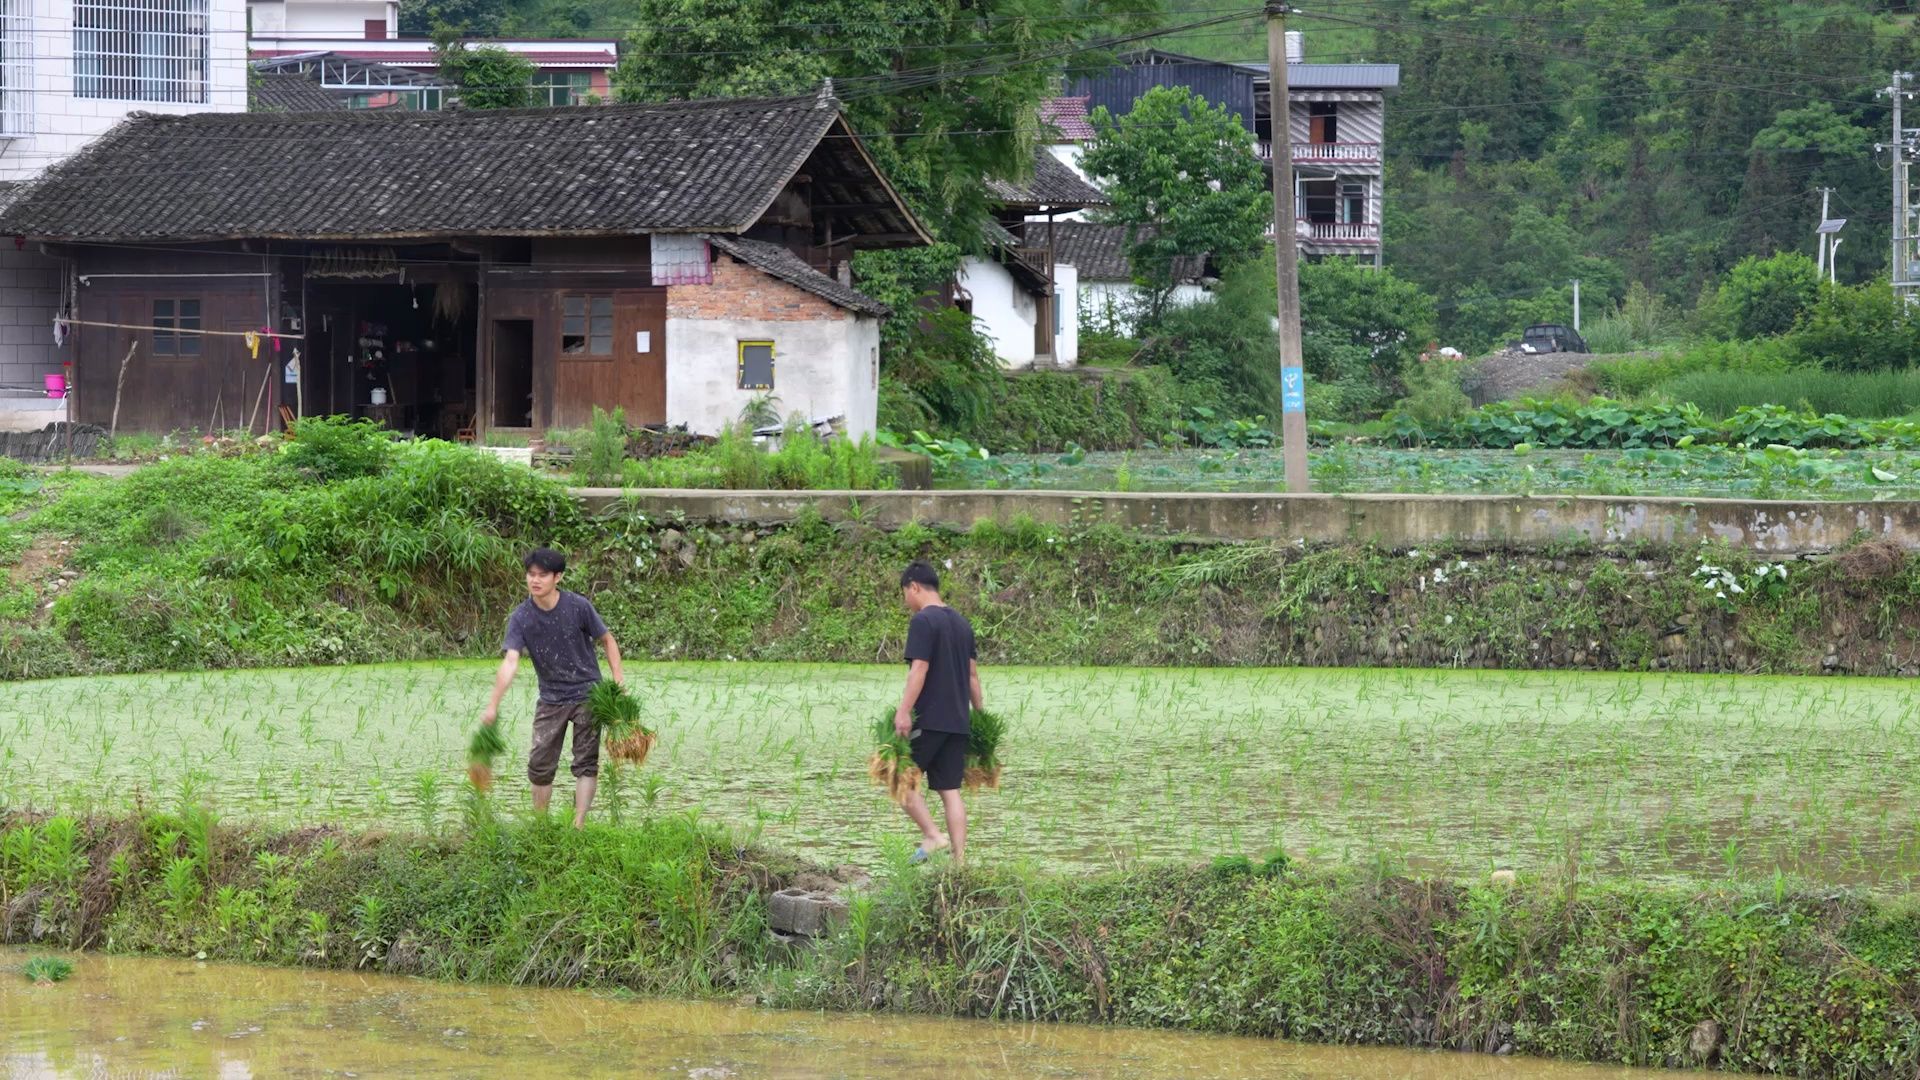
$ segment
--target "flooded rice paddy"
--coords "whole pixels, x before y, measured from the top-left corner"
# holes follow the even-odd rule
[[[645,1077],[721,1080],[881,1077],[891,1080],[1004,1077],[1182,1080],[1383,1080],[1647,1080],[1654,1072],[1496,1057],[1295,1045],[1254,1039],[1056,1025],[1020,1025],[911,1017],[796,1013],[703,1003],[609,998],[577,992],[447,984],[393,977],[83,955],[64,984],[30,985],[17,975],[25,954],[0,949],[0,1074],[12,1080],[96,1077],[496,1077],[500,1076]]]
[[[1907,890],[1920,880],[1920,702],[1910,684],[1885,680],[1462,671],[988,668],[988,702],[1011,717],[1005,789],[973,800],[976,856],[1072,870],[1280,849],[1318,863],[1387,861],[1445,873],[1546,869],[1577,861],[1585,872],[1662,879],[1786,875]],[[161,674],[16,683],[0,687],[0,806],[86,811],[204,796],[226,817],[426,828],[453,827],[464,782],[464,749],[490,684],[491,664],[465,662],[277,671]],[[900,671],[891,665],[633,664],[629,673],[663,739],[642,771],[628,774],[615,798],[623,814],[693,809],[750,837],[825,861],[880,862],[880,837],[903,833],[903,821],[865,776],[871,723],[897,699]],[[502,712],[508,745],[493,798],[521,806],[533,680],[528,673]]]

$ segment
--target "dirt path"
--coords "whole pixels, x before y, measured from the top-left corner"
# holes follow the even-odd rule
[[[84,463],[71,465],[36,465],[32,467],[37,471],[51,473],[69,470],[110,478],[125,477],[142,466],[138,464],[91,464]]]
[[[1463,386],[1476,406],[1520,396],[1546,393],[1569,375],[1596,361],[1658,354],[1650,352],[1622,354],[1543,353],[1530,355],[1502,352],[1480,359],[1470,371]]]

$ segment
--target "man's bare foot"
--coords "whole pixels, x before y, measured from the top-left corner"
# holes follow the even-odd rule
[[[942,835],[932,842],[923,838],[913,855],[911,861],[916,864],[924,863],[935,853],[948,849],[951,845],[950,837]]]

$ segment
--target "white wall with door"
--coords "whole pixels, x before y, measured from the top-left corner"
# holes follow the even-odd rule
[[[970,309],[979,330],[991,339],[995,351],[1004,366],[1012,368],[1032,367],[1035,359],[1035,322],[1039,308],[1032,293],[1018,281],[1006,267],[991,259],[969,256],[963,260],[956,282],[970,298]]]

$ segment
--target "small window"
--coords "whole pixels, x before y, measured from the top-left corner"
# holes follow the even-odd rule
[[[156,357],[173,357],[188,358],[201,356],[202,340],[198,332],[201,328],[201,305],[199,300],[160,299],[153,302],[153,322],[152,351]]]
[[[739,341],[738,385],[741,390],[770,390],[774,388],[774,343],[770,341]]]
[[[613,300],[609,295],[587,296],[570,295],[562,298],[561,352],[564,356],[587,357],[610,357],[613,352]]]

